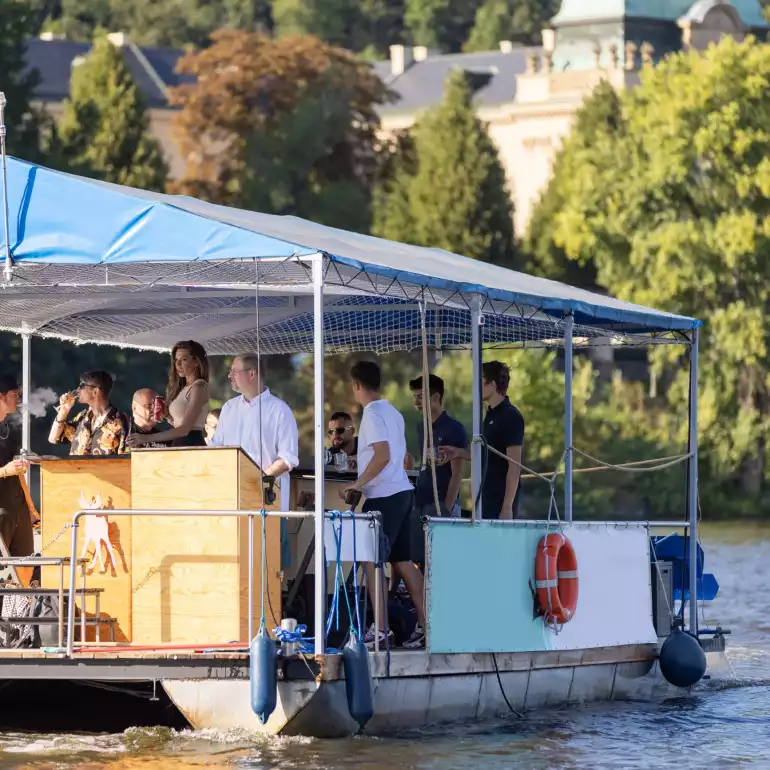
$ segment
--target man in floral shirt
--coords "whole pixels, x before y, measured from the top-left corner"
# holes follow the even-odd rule
[[[66,419],[75,402],[75,396],[71,391],[61,396],[56,418],[49,435],[50,443],[70,444],[70,455],[105,455],[122,454],[126,452],[125,442],[128,432],[128,420],[108,401],[113,385],[113,379],[110,374],[104,371],[94,371],[82,374],[80,385],[76,392],[78,403],[85,405],[86,409],[80,412],[71,420]]]

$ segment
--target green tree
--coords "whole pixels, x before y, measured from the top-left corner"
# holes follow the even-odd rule
[[[392,174],[376,197],[374,232],[381,237],[441,248],[469,257],[512,267],[514,262],[512,206],[506,187],[505,174],[492,141],[474,111],[470,90],[463,73],[455,73],[448,81],[444,103],[421,117],[414,130],[414,158],[394,162]]]
[[[560,4],[560,0],[487,0],[477,9],[474,23],[464,47],[465,51],[485,51],[497,49],[501,40],[508,40],[528,45],[539,45],[542,30],[557,12]]]
[[[701,477],[707,483],[720,479],[727,494],[736,482],[752,502],[767,486],[770,419],[770,326],[765,322],[770,293],[770,96],[765,84],[770,76],[770,48],[748,37],[743,43],[727,38],[705,52],[680,53],[645,71],[640,86],[624,95],[622,103],[623,130],[600,135],[583,153],[564,186],[564,206],[556,217],[556,240],[570,259],[595,262],[599,282],[620,298],[706,319],[701,341],[700,422],[703,465]],[[661,429],[681,441],[686,430],[687,375],[680,348],[657,345],[653,359],[657,368],[670,371],[673,381],[667,395],[675,417]]]
[[[153,190],[163,190],[165,183],[167,169],[159,144],[149,134],[149,125],[142,96],[133,80],[120,51],[103,38],[98,40],[84,62],[77,66],[71,78],[70,99],[66,102],[59,126],[60,151],[66,166],[74,172],[116,183]]]
[[[405,0],[405,11],[404,18],[405,26],[413,44],[452,53],[460,51],[473,25],[477,9],[483,0]]]
[[[596,288],[596,268],[591,253],[585,253],[579,260],[570,259],[556,240],[557,217],[564,206],[573,174],[585,161],[585,154],[592,152],[594,143],[622,130],[621,100],[618,94],[611,84],[603,80],[586,100],[576,115],[572,130],[554,159],[551,177],[532,212],[523,244],[524,250],[528,256],[528,270],[535,274],[586,288]]]
[[[225,0],[219,3],[212,0],[138,0],[128,3],[117,0],[61,0],[51,6],[46,27],[51,31],[65,34],[71,40],[90,41],[102,31],[124,31],[136,44],[150,46],[183,47],[188,45],[205,47],[212,32],[222,27],[252,30],[271,27],[270,0]]]
[[[182,108],[176,126],[181,149],[190,160],[185,176],[174,188],[179,191],[216,202],[280,214],[293,214],[334,226],[363,231],[369,231],[369,198],[376,167],[376,130],[379,123],[375,108],[388,97],[384,86],[368,66],[348,52],[330,46],[311,36],[289,36],[276,39],[230,30],[215,34],[213,46],[181,61],[182,72],[196,76],[196,82],[176,89],[173,97]]]
[[[7,148],[9,153],[27,160],[36,161],[42,160],[42,133],[45,126],[44,115],[32,105],[34,91],[39,82],[39,72],[28,69],[25,60],[26,40],[38,33],[42,19],[42,14],[37,2],[20,2],[16,0],[0,0],[0,32],[2,40],[0,47],[0,70],[2,77],[0,88],[6,97],[5,122],[7,129]]]

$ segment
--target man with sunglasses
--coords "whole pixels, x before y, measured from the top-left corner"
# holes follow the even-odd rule
[[[110,403],[109,398],[113,385],[113,377],[105,371],[92,371],[81,375],[79,387],[73,392],[64,393],[60,398],[56,417],[49,434],[49,443],[70,445],[70,455],[105,455],[122,454],[126,452],[126,439],[129,429],[127,418]],[[87,407],[68,421],[69,414],[76,401],[76,395],[78,403]]]
[[[356,458],[358,451],[358,439],[355,433],[355,428],[351,416],[345,412],[338,411],[331,415],[328,425],[328,434],[331,443],[329,450],[333,456],[342,453],[346,454],[350,458]]]

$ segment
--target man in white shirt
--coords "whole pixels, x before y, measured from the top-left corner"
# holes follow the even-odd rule
[[[413,504],[413,489],[404,468],[406,449],[404,421],[399,411],[380,396],[381,374],[376,363],[364,361],[353,366],[350,373],[354,398],[363,408],[358,439],[358,480],[340,494],[344,497],[348,490],[362,491],[366,498],[362,512],[376,511],[381,513],[383,531],[389,543],[388,560],[396,577],[402,578],[410,594],[418,616],[419,624],[405,646],[418,647],[424,645],[424,584],[422,575],[413,562],[412,549],[412,530],[410,518]],[[381,645],[394,638],[388,626],[387,604],[380,596],[379,641]],[[373,607],[375,605],[375,565],[367,564],[367,582]],[[373,623],[362,640],[370,647],[376,643]]]
[[[239,355],[233,360],[228,376],[234,391],[241,394],[226,402],[222,408],[215,434],[210,446],[240,446],[260,468],[263,474],[275,477],[280,485],[279,510],[288,510],[289,500],[289,472],[298,465],[298,430],[295,418],[289,406],[270,392],[263,384],[263,370],[261,361],[256,355],[248,353]],[[287,566],[290,558],[286,548],[287,544],[285,519],[281,519],[282,563]]]

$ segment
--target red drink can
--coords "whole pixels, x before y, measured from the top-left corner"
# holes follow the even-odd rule
[[[165,399],[160,396],[156,396],[153,402],[153,419],[157,422],[161,421],[163,418],[165,410]]]

